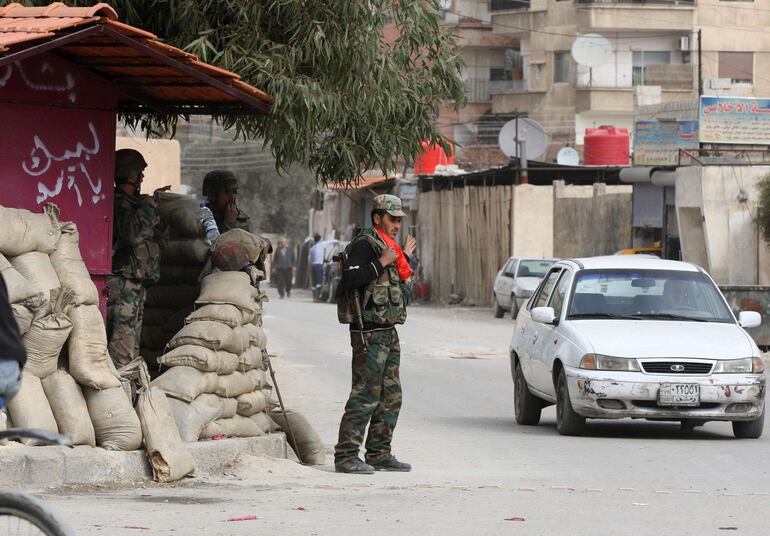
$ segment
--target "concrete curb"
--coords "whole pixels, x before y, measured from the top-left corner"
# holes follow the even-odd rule
[[[125,484],[148,482],[153,480],[151,467],[144,450],[125,452],[110,451],[81,445],[72,449],[64,447],[0,447],[0,489],[33,491],[54,489],[72,485]],[[284,433],[275,433],[263,437],[247,438],[235,438],[213,441],[204,441],[187,445],[195,460],[198,474],[212,474],[219,473],[232,466],[232,461],[242,455],[256,455],[287,459],[289,453]]]

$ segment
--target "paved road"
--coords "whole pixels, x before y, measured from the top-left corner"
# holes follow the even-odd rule
[[[253,534],[260,530],[283,534],[358,534],[363,529],[370,534],[684,534],[766,534],[770,525],[770,482],[767,465],[767,440],[734,440],[728,424],[711,423],[690,433],[681,433],[677,424],[636,421],[589,421],[586,438],[570,438],[557,435],[553,408],[545,409],[540,427],[518,427],[513,420],[512,391],[507,348],[513,325],[510,319],[494,320],[490,310],[412,306],[408,323],[401,330],[404,404],[394,443],[396,455],[416,466],[411,474],[336,475],[329,466],[317,469],[259,459],[242,460],[229,475],[187,481],[173,488],[152,486],[137,490],[99,490],[46,496],[70,518],[83,534],[135,534],[138,529],[119,528],[128,525],[148,528],[150,534]],[[311,303],[308,294],[300,292],[288,300],[273,299],[266,308],[265,323],[284,398],[312,421],[331,451],[350,380],[349,338],[332,305]],[[226,523],[227,518],[256,514],[258,520]]]

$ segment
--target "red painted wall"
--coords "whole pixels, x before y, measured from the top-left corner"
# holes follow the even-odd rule
[[[116,114],[118,91],[115,86],[88,71],[52,54],[44,54],[0,68],[0,197],[0,204],[40,212],[45,203],[52,202],[60,207],[62,221],[75,221],[80,232],[81,253],[97,285],[101,286],[105,275],[111,273],[114,151]]]

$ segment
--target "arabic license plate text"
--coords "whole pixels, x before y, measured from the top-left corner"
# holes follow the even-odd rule
[[[663,406],[696,406],[700,405],[700,386],[696,384],[663,383],[660,387],[658,399],[658,405]]]

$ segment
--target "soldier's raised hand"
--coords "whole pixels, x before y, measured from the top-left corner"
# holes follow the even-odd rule
[[[415,251],[417,246],[417,242],[415,237],[411,235],[407,235],[407,236],[403,250],[406,256],[411,257]]]

